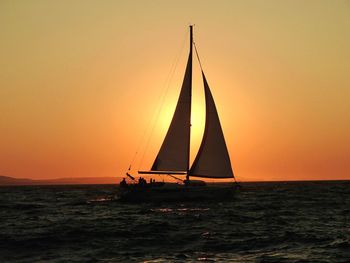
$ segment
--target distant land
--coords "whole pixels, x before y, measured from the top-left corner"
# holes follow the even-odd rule
[[[24,178],[15,178],[7,176],[4,176],[0,175],[0,186],[11,185],[58,185],[81,184],[118,184],[122,178],[116,177],[86,177],[68,178],[48,179],[36,180]]]
[[[39,179],[17,178],[6,176],[0,175],[0,186],[6,186],[37,185],[63,185],[94,184],[119,184],[123,177],[78,177],[68,178],[46,179]],[[244,178],[240,177],[238,182],[272,182],[274,181],[265,181],[256,179],[248,178]],[[175,182],[177,181],[169,177],[168,179],[164,178],[166,182]],[[318,180],[286,180],[289,181],[295,181],[293,182],[302,181],[320,181]],[[334,179],[332,180],[319,180],[322,181],[347,181],[343,179],[340,180]],[[215,182],[211,180],[207,180],[208,183]],[[282,182],[279,179],[273,182]],[[160,181],[163,179],[155,177]],[[128,179],[127,177],[127,181],[131,181]],[[135,181],[137,183],[137,177]]]
[[[8,176],[0,175],[0,186],[31,185],[65,185],[88,184],[119,184],[123,177],[78,177],[68,178],[46,179],[36,179],[20,178],[16,178]],[[260,180],[246,179],[240,178],[239,182],[258,181]],[[169,178],[163,178],[169,182],[176,182],[176,180]],[[163,180],[163,179],[156,177],[156,180]],[[148,180],[149,177],[145,178]]]

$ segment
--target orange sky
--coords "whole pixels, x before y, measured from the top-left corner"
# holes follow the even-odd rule
[[[133,1],[37,1],[0,1],[0,175],[38,179],[43,178],[99,176],[123,176],[139,146],[142,144],[133,167],[147,169],[151,165],[160,146],[172,114],[182,81],[188,50],[188,23],[196,23],[194,35],[208,81],[217,105],[237,180],[350,179],[350,1]],[[192,160],[198,147],[203,127],[203,94],[198,63],[194,61],[194,102]],[[152,120],[161,104],[160,96],[168,89],[161,112],[151,137]],[[176,70],[171,74],[175,59],[179,58]],[[149,143],[143,159],[143,153],[149,137]]]

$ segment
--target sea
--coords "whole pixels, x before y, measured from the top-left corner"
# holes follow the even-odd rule
[[[0,262],[301,262],[350,262],[350,181],[324,181],[304,182],[282,182],[242,183],[242,189],[230,200],[181,203],[148,203],[132,204],[122,203],[115,199],[116,186],[112,185],[23,186],[0,187]]]

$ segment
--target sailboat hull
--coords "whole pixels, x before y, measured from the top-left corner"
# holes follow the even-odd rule
[[[195,186],[189,186],[174,184],[167,184],[162,187],[145,187],[131,186],[127,189],[119,189],[117,196],[117,200],[124,202],[158,202],[156,203],[165,202],[177,202],[200,201],[232,201],[236,192],[237,192],[237,188],[233,186],[201,186],[203,187]]]

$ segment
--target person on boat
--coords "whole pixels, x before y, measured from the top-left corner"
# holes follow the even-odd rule
[[[127,188],[128,186],[127,182],[126,181],[124,177],[123,179],[120,183],[120,187],[123,188]]]
[[[139,177],[138,184],[141,186],[145,186],[147,183],[145,179],[141,177]]]

